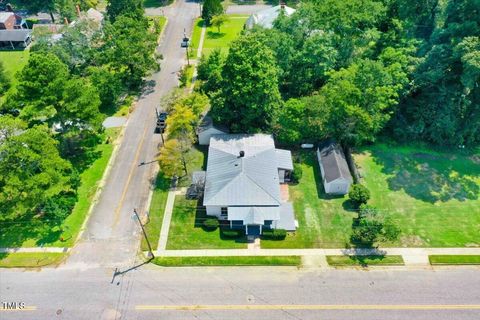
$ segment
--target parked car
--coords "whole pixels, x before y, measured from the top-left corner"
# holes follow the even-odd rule
[[[168,116],[168,113],[164,112],[162,112],[158,114],[156,126],[155,132],[158,133],[162,133],[165,131],[167,124],[166,125],[166,120]]]
[[[185,37],[182,39],[181,46],[183,48],[185,48],[189,46],[189,38]]]

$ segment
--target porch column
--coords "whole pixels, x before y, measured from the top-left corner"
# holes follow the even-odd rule
[[[260,225],[260,236],[262,233],[262,225]]]
[[[248,234],[248,225],[245,225],[245,230],[247,236]]]
[[[232,228],[232,220],[230,220],[230,228]]]

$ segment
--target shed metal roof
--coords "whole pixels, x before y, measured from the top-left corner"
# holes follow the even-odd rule
[[[0,42],[23,42],[27,40],[31,35],[31,30],[27,29],[16,29],[12,30],[0,30]]]
[[[289,170],[293,170],[293,166],[292,155],[290,150],[278,149],[276,149],[277,163],[277,167],[283,169]]]

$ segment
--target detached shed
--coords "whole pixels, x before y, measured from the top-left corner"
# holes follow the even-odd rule
[[[20,48],[26,48],[30,44],[31,40],[31,30],[27,29],[14,29],[12,30],[0,30],[0,47],[5,47],[13,49]]]
[[[350,186],[353,182],[345,156],[341,147],[335,142],[331,140],[321,144],[317,150],[317,155],[321,172],[323,185],[327,194],[344,195],[348,193]]]
[[[215,125],[214,126],[213,121],[210,117],[207,116],[203,118],[201,123],[197,129],[198,141],[200,145],[209,145],[210,143],[210,138],[214,135],[225,134],[229,133],[228,127],[224,126]]]

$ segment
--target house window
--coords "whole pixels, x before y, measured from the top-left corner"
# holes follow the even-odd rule
[[[228,207],[222,207],[221,210],[221,216],[223,217],[227,217],[228,213]]]

